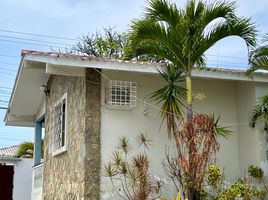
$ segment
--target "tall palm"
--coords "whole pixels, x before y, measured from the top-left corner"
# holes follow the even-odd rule
[[[193,117],[192,104],[192,88],[191,73],[194,68],[205,66],[205,58],[204,53],[216,43],[220,40],[230,36],[237,36],[243,39],[249,49],[255,45],[255,27],[248,18],[241,17],[237,17],[235,13],[235,4],[224,1],[217,1],[216,3],[208,5],[201,1],[189,0],[184,9],[178,8],[175,4],[167,2],[166,0],[151,0],[143,18],[132,21],[131,28],[128,37],[128,43],[125,50],[125,57],[129,59],[145,55],[156,56],[168,64],[168,66],[174,68],[173,71],[178,71],[185,76],[187,92],[187,119],[190,123]],[[169,108],[163,112],[166,118],[170,118],[170,114],[176,116],[181,114],[181,101],[176,97],[174,102],[168,104]],[[169,93],[170,96],[159,95],[158,100],[163,103],[171,96],[175,96],[174,92],[178,92],[177,90]],[[176,86],[176,80],[168,83]],[[170,123],[175,123],[173,118]],[[177,79],[182,79],[178,75]]]
[[[261,97],[259,102],[256,105],[252,113],[250,121],[249,126],[253,128],[256,126],[257,121],[263,121],[264,123],[264,130],[266,134],[266,157],[268,160],[268,95],[264,95],[266,96]]]
[[[266,34],[263,38],[262,43],[264,44],[260,46],[259,46],[250,53],[249,62],[251,66],[249,70],[246,72],[249,74],[251,74],[257,70],[268,70],[268,34]]]

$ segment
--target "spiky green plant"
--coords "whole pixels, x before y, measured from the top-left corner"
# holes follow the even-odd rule
[[[110,178],[112,184],[119,197],[126,200],[150,200],[157,199],[161,194],[161,186],[162,184],[158,181],[153,180],[152,176],[150,173],[150,162],[146,152],[142,153],[135,153],[139,148],[144,147],[144,150],[147,150],[150,145],[152,141],[148,137],[146,134],[141,133],[136,140],[136,146],[131,144],[127,137],[123,137],[119,138],[119,144],[116,150],[112,155],[112,159],[103,169],[104,172],[103,175]],[[120,182],[121,189],[122,193],[118,192],[115,182]]]

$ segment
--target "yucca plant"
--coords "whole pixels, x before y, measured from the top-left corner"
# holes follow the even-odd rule
[[[109,177],[114,188],[118,195],[121,199],[134,200],[151,200],[159,198],[161,195],[161,189],[162,183],[158,180],[154,180],[150,172],[150,162],[146,152],[142,153],[135,153],[138,149],[144,147],[144,149],[148,149],[151,144],[151,140],[146,135],[141,133],[137,138],[135,146],[131,144],[128,138],[124,137],[119,138],[119,143],[115,151],[112,156],[112,160],[108,162],[105,166],[103,170],[104,176]],[[119,182],[120,188],[118,188],[117,184]]]

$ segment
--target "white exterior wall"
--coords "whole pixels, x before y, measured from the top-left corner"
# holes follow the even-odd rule
[[[253,129],[248,126],[248,124],[253,107],[254,108],[256,100],[255,95],[255,87],[254,83],[246,82],[240,82],[238,83],[237,84],[237,95],[238,121],[240,125],[238,126],[239,134],[239,147],[240,161],[241,173],[245,174],[249,165],[253,164],[254,165],[259,165],[260,161],[258,136],[258,132],[257,128]]]
[[[4,163],[7,165],[12,165],[14,166],[13,185],[13,200],[29,200],[31,199],[32,179],[32,168],[33,160],[31,159],[24,158],[20,160],[13,160],[9,159],[5,160],[1,160],[0,163]]]
[[[266,147],[265,140],[265,135],[263,127],[263,123],[260,122],[258,128],[256,128],[258,139],[258,146],[259,160],[259,165],[264,171],[266,176],[268,176],[268,162],[266,158],[265,145]],[[261,97],[268,94],[268,84],[263,83],[259,83],[255,85],[255,92],[257,102],[258,100],[257,98]]]
[[[105,97],[105,83],[108,81],[104,78],[102,78],[102,93],[101,128],[101,151],[102,169],[104,164],[111,160],[112,153],[117,145],[120,136],[127,136],[134,144],[139,133],[146,133],[153,141],[153,145],[150,149],[148,154],[151,161],[153,174],[164,178],[164,173],[162,167],[162,159],[165,155],[165,147],[173,148],[172,141],[168,140],[164,126],[159,133],[161,121],[159,111],[148,106],[149,112],[148,116],[144,116],[143,111],[143,102],[137,101],[137,107],[130,110],[109,109],[105,105],[104,99]],[[118,73],[111,72],[105,73],[110,79],[119,80],[133,81],[137,82],[137,96],[144,100],[151,92],[158,88],[160,84],[159,79],[155,79],[156,75],[150,75],[134,73]],[[107,179],[101,176],[102,186],[102,191],[106,190],[110,191],[112,187],[105,183],[110,183],[109,179]]]
[[[102,167],[106,163],[111,160],[111,156],[118,142],[118,138],[123,135],[127,136],[130,140],[135,142],[136,136],[141,132],[148,134],[151,139],[153,139],[153,147],[151,147],[148,154],[152,164],[152,173],[165,178],[165,174],[162,165],[162,161],[165,156],[165,150],[167,146],[175,150],[173,141],[168,139],[164,128],[163,126],[159,132],[161,121],[159,111],[148,105],[149,113],[146,117],[143,113],[143,102],[137,100],[137,107],[130,110],[122,110],[110,109],[105,106],[105,84],[107,81],[103,76],[102,81],[102,98],[101,131],[101,145]],[[232,81],[200,79],[195,79],[193,82],[193,92],[204,92],[206,95],[206,99],[202,102],[198,102],[194,103],[194,110],[202,112],[209,113],[221,116],[221,123],[226,125],[238,123],[237,109],[236,82]],[[224,139],[221,140],[221,149],[217,156],[217,161],[220,167],[225,167],[225,172],[226,176],[234,180],[241,176],[239,161],[238,129],[236,125],[232,125],[229,129],[233,131],[233,135],[228,140]],[[137,96],[142,99],[146,98],[152,92],[159,88],[163,83],[160,78],[155,75],[126,72],[104,71],[103,73],[112,80],[118,80],[133,81],[137,82]],[[110,190],[112,188],[105,185],[110,181],[102,176],[101,178],[102,184],[102,191]]]
[[[233,180],[237,180],[240,176],[239,155],[238,141],[237,116],[236,88],[236,82],[232,81],[228,81],[212,79],[193,79],[193,92],[198,93],[200,92],[205,94],[207,98],[203,101],[194,102],[193,107],[193,111],[201,112],[209,114],[213,114],[217,117],[220,116],[220,124],[225,127],[228,127],[229,130],[232,131],[232,135],[228,139],[222,138],[220,140],[220,149],[217,155],[217,164],[222,168],[224,168],[225,175]]]
[[[32,168],[33,160],[31,159],[23,159],[20,161],[16,162],[16,163],[14,166],[14,183],[13,196],[13,200],[29,200],[31,199],[32,179]]]

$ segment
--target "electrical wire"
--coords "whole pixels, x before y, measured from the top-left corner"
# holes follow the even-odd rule
[[[13,74],[4,72],[0,72],[0,74],[3,74],[11,76],[15,76],[17,74]]]
[[[50,35],[40,34],[25,32],[16,31],[3,29],[0,29],[0,32],[13,33],[17,34],[28,35],[42,37],[57,39],[68,40],[73,41],[77,41],[77,39],[64,37],[54,36]]]
[[[19,41],[11,40],[0,39],[0,41],[9,42],[22,44],[26,44],[38,46],[44,46],[52,48],[52,47],[62,49],[66,48],[62,46],[50,45],[43,44],[37,43],[23,42]]]
[[[13,72],[18,72],[16,71],[11,69],[3,68],[5,67],[0,67],[0,70],[8,71]]]
[[[13,66],[17,66],[15,67],[19,66],[16,64],[4,62],[0,61],[0,64],[10,65]]]
[[[26,38],[18,37],[8,36],[4,35],[0,35],[0,38],[4,38],[15,39],[29,41],[37,42],[46,43],[50,43],[59,45],[70,46],[74,44],[69,44],[65,43],[55,42],[40,40]]]
[[[6,94],[10,95],[12,93],[7,91],[1,90],[0,89],[0,94],[3,93],[1,94]]]
[[[13,88],[8,87],[0,86],[0,88],[9,89],[11,90]]]
[[[21,58],[19,56],[15,56],[11,55],[0,54],[0,57],[4,57],[15,58]]]

